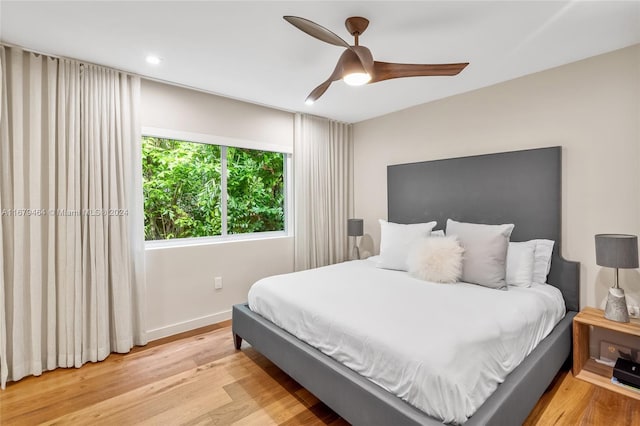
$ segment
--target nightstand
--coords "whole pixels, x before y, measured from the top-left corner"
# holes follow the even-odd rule
[[[598,363],[594,360],[590,358],[590,331],[591,327],[610,330],[634,336],[640,337],[640,322],[634,318],[628,323],[622,323],[609,320],[604,318],[604,311],[595,308],[587,307],[575,316],[573,320],[573,375],[577,378],[633,398],[640,400],[640,392],[629,388],[611,383],[613,368],[603,364]]]

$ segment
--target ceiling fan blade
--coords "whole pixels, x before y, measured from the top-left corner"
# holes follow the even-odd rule
[[[350,46],[347,42],[331,31],[314,22],[304,18],[293,16],[284,16],[283,18],[288,22],[309,35],[330,44],[342,47],[350,48]]]
[[[375,71],[373,57],[370,51],[367,47],[363,46],[350,46],[350,50],[354,52],[357,56],[361,64],[364,69],[369,75],[373,76]]]
[[[345,60],[345,52],[339,59],[332,73],[328,78],[328,79],[315,88],[308,96],[304,102],[309,105],[313,103],[322,96],[329,87],[332,82],[340,80],[342,78],[343,68],[343,63]]]
[[[333,81],[332,79],[328,79],[315,88],[308,96],[305,101],[305,103],[309,105],[313,103],[319,99],[326,91],[329,87]]]
[[[374,61],[374,72],[371,83],[396,78],[423,76],[451,76],[456,75],[462,71],[469,63],[435,64],[409,64],[391,63]]]

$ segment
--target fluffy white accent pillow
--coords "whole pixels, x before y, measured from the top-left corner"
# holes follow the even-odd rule
[[[464,250],[455,237],[431,237],[423,240],[416,245],[410,254],[408,259],[409,273],[417,278],[428,281],[442,283],[453,283],[458,282],[462,274],[462,263]]]
[[[399,224],[390,222],[380,219],[381,231],[380,256],[376,267],[387,269],[408,271],[407,258],[416,243],[429,236],[432,229],[436,226],[436,222],[421,223],[415,224]]]

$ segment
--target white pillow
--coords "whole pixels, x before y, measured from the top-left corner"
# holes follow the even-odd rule
[[[460,245],[458,241],[455,237],[440,237],[436,238],[427,238],[417,243],[409,255],[408,261],[409,271],[412,276],[427,281],[441,283],[453,283],[458,282],[462,274],[462,265],[464,249]]]
[[[492,225],[459,222],[447,219],[446,236],[457,236],[462,246],[465,250],[462,278],[463,281],[497,289],[507,289],[506,280],[506,261],[509,239],[514,227],[514,224]]]
[[[540,239],[532,240],[536,245],[534,259],[534,266],[532,280],[533,283],[547,283],[547,276],[549,273],[551,265],[551,260],[554,244],[554,240]]]
[[[444,237],[445,235],[444,230],[435,230],[437,231],[432,231],[430,236],[435,237]]]
[[[379,268],[408,271],[407,260],[409,253],[415,244],[430,235],[432,229],[436,226],[436,222],[421,223],[415,224],[399,224],[390,222],[380,219],[379,221],[381,228],[380,255],[377,265]]]
[[[529,241],[525,242],[509,242],[506,264],[506,281],[508,285],[520,287],[531,287],[534,268],[534,257],[536,246],[536,241]]]

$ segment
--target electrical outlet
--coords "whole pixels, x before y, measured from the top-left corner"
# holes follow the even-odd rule
[[[222,277],[215,277],[214,280],[214,287],[216,290],[220,290],[223,288]]]

